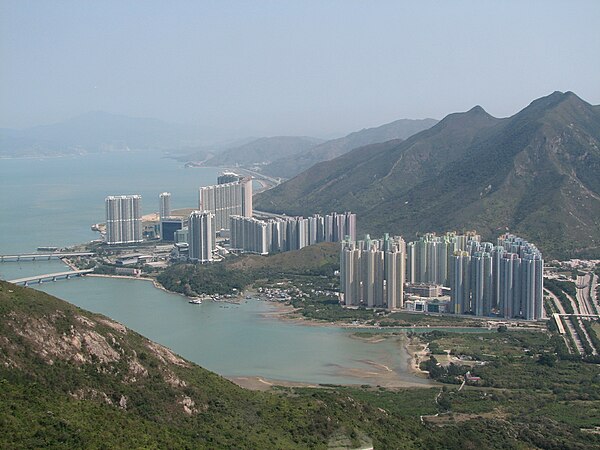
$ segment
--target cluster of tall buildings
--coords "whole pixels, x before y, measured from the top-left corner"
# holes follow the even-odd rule
[[[450,232],[440,236],[430,233],[421,236],[419,240],[410,242],[406,245],[407,257],[407,270],[406,281],[409,283],[428,283],[449,286],[449,268],[448,264],[451,256],[457,251],[465,251],[470,242],[480,242],[480,236],[473,231],[460,235],[454,232]]]
[[[212,259],[207,255],[215,249],[215,233],[229,229],[230,217],[235,214],[244,217],[252,217],[252,179],[228,171],[217,177],[218,184],[199,188],[199,211],[193,211],[189,217],[173,216],[171,208],[171,194],[167,192],[159,193],[159,217],[154,230],[151,220],[146,224],[150,231],[144,231],[141,213],[141,195],[110,196],[105,199],[106,209],[106,229],[105,242],[110,245],[142,242],[144,234],[151,238],[158,236],[164,241],[177,243],[185,236],[186,241],[190,241],[190,259],[200,261],[208,261]]]
[[[252,193],[252,179],[230,172],[225,172],[218,177],[216,185],[199,187],[199,209],[190,213],[187,217],[171,213],[171,193],[167,192],[160,193],[158,197],[158,221],[149,221],[145,224],[149,231],[144,231],[141,214],[141,195],[111,196],[106,198],[106,220],[107,230],[105,240],[107,244],[123,244],[141,242],[144,235],[154,238],[158,236],[165,242],[173,242],[187,259],[198,262],[210,262],[216,247],[216,235],[226,236],[229,230],[231,249],[264,255],[271,253],[300,249],[308,245],[326,241],[334,242],[340,241],[346,236],[356,239],[356,215],[348,212],[342,214],[332,213],[325,216],[315,215],[309,218],[297,217],[274,218],[265,221],[253,218]]]
[[[356,215],[349,212],[339,214],[334,212],[325,216],[315,215],[307,218],[301,217],[289,217],[264,220],[236,215],[230,217],[230,236],[231,248],[237,250],[249,253],[254,253],[263,255],[300,249],[306,246],[324,242],[339,242],[347,236],[354,241],[356,237]]]
[[[405,266],[406,257],[405,242],[401,237],[390,237],[386,234],[382,240],[373,240],[367,235],[364,240],[356,241],[349,239],[343,241],[340,257],[340,288],[344,304],[348,306],[357,306],[362,305],[374,308],[385,308],[389,310],[395,310],[403,308],[404,298]]]
[[[141,203],[141,195],[121,195],[119,196],[108,196],[105,200],[106,228],[106,243],[111,245],[141,242],[142,238]]]
[[[228,229],[230,233],[230,249],[263,255],[294,250],[322,242],[343,242],[340,259],[340,290],[346,305],[379,308],[394,310],[402,308],[404,303],[404,283],[446,286],[450,291],[450,310],[454,313],[534,320],[543,318],[543,256],[534,245],[512,234],[505,234],[499,237],[496,244],[482,241],[477,232],[436,234],[426,234],[407,245],[401,237],[372,239],[367,235],[364,240],[356,241],[356,215],[349,212],[305,217],[280,217],[264,220],[252,218],[252,179],[232,173],[225,173],[218,177],[218,184],[199,188],[200,209],[185,217],[171,217],[171,194],[165,191],[159,195],[160,236],[164,241],[180,243],[185,239],[188,260],[204,263],[212,261],[216,246],[216,235]],[[141,195],[122,195],[106,197],[106,243],[111,245],[142,242]]]
[[[543,256],[534,245],[512,234],[504,234],[498,238],[496,245],[490,242],[481,242],[480,236],[473,231],[464,234],[448,233],[443,235],[427,234],[405,245],[401,238],[390,239],[387,235],[383,240],[344,241],[341,256],[340,272],[341,276],[341,290],[346,305],[360,305],[392,309],[402,306],[403,294],[398,291],[395,296],[400,301],[394,301],[394,280],[398,280],[400,276],[394,269],[402,272],[402,283],[440,285],[450,289],[450,309],[453,313],[533,320],[543,318]],[[397,248],[395,257],[388,255],[389,248]]]
[[[470,242],[466,250],[455,252],[450,261],[451,273],[450,285],[453,311],[458,314],[471,313],[480,316],[498,315],[507,318],[519,317],[529,320],[543,319],[543,257],[539,250],[532,244],[512,234],[506,234],[499,237],[496,246],[489,242],[480,243],[474,241]]]
[[[252,199],[252,179],[249,177],[245,177],[232,173],[225,173],[218,177],[218,185],[199,187],[199,211],[210,211],[215,217],[215,226],[217,231],[229,229],[231,216],[252,217],[253,212]]]

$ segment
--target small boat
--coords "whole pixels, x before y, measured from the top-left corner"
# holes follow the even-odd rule
[[[189,302],[191,304],[201,304],[202,302],[203,301],[199,298],[193,298],[195,299],[190,299]]]

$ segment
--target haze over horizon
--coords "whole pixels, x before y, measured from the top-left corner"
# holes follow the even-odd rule
[[[597,31],[600,3],[591,1],[567,2],[509,1],[498,4],[463,1],[450,3],[430,2],[387,2],[367,3],[356,1],[306,2],[147,2],[141,3],[108,1],[103,3],[6,1],[0,3],[0,116],[0,128],[21,128],[58,122],[93,110],[136,117],[150,117],[173,123],[191,124],[221,135],[229,133],[231,137],[273,135],[303,135],[330,137],[404,118],[438,118],[479,105],[497,118],[512,115],[535,99],[557,90],[571,91],[592,104],[600,104],[600,35]]]

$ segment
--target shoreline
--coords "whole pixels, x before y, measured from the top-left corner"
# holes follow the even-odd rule
[[[384,337],[375,334],[371,337],[362,337],[349,334],[350,338],[363,340],[376,345],[392,337],[397,339],[403,350],[407,354],[406,367],[403,371],[397,372],[391,368],[390,361],[361,360],[368,367],[339,367],[337,371],[340,378],[345,380],[352,379],[356,382],[334,383],[340,386],[355,386],[368,385],[372,387],[379,386],[391,389],[408,388],[430,388],[437,385],[434,381],[427,379],[425,373],[419,369],[419,364],[424,354],[419,345],[415,345],[413,339],[408,338],[407,333],[396,336],[389,335]],[[307,319],[300,316],[290,317],[289,315],[297,311],[292,305],[281,302],[272,302],[261,298],[256,291],[249,289],[240,294],[237,299],[229,299],[222,301],[211,299],[214,303],[240,303],[244,297],[249,296],[256,300],[267,302],[274,310],[270,312],[261,313],[262,317],[273,320],[283,320],[304,326],[325,327],[359,331],[366,328],[377,329],[382,328],[373,326],[360,326],[346,323],[320,322]],[[307,387],[314,388],[327,387],[329,383],[325,384],[297,381],[282,380],[253,375],[224,377],[245,389],[267,391],[277,386],[288,387]],[[126,275],[96,274],[87,274],[86,276],[97,278],[133,280],[140,280],[152,282],[153,287],[170,294],[176,294],[188,299],[194,298],[180,293],[169,291],[157,282],[155,278]]]
[[[340,386],[360,386],[365,384],[390,388],[430,388],[437,385],[434,381],[427,378],[427,374],[419,369],[419,365],[426,352],[423,345],[415,343],[405,332],[398,336],[389,335],[383,336],[375,334],[371,337],[361,337],[349,334],[348,338],[357,339],[369,342],[375,345],[392,337],[396,338],[407,355],[405,372],[399,373],[392,369],[386,362],[367,360],[362,361],[365,365],[371,366],[372,370],[357,368],[339,368],[339,374],[341,378],[356,378],[356,383],[339,383]],[[366,328],[375,329],[381,328],[373,326],[359,326],[351,324],[337,324],[333,322],[322,322],[314,321],[300,317],[288,317],[298,309],[290,305],[282,302],[271,302],[260,298],[255,290],[248,289],[240,294],[239,302],[248,295],[257,300],[267,302],[275,311],[260,314],[265,318],[275,320],[283,320],[304,326],[325,327],[359,331]],[[274,386],[293,387],[309,387],[318,388],[323,386],[318,383],[282,380],[253,375],[237,376],[225,377],[241,387],[252,390],[271,390]],[[151,281],[155,288],[167,293],[179,295],[187,299],[195,298],[180,293],[169,291],[161,285],[153,278],[122,275],[96,274],[87,275],[98,278],[110,278]],[[224,302],[211,299],[215,304]],[[237,303],[228,299],[227,302]]]
[[[427,326],[403,326],[383,327],[375,325],[355,324],[344,322],[328,322],[315,320],[306,318],[300,315],[292,316],[298,309],[287,303],[268,300],[266,300],[257,296],[257,299],[267,302],[275,307],[277,311],[263,313],[263,317],[271,317],[308,326],[316,326],[342,328],[361,330],[378,330],[385,333],[390,333],[397,332],[398,329],[409,331],[412,329],[422,330],[426,329],[437,330],[449,330],[462,329],[475,330],[484,332],[488,332],[492,329],[486,327],[460,326],[445,325]]]

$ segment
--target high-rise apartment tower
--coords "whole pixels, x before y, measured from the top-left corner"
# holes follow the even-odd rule
[[[164,192],[159,195],[159,219],[167,218],[171,216],[171,194],[168,192]]]
[[[215,232],[215,216],[211,212],[205,211],[194,211],[189,215],[188,228],[189,260],[203,263],[212,261],[212,256],[216,241]]]
[[[142,242],[141,203],[141,195],[121,195],[119,196],[108,196],[105,200],[106,224],[106,233],[105,240],[107,244],[120,244]]]
[[[209,211],[214,214],[216,230],[229,229],[231,216],[236,215],[244,217],[252,217],[252,180],[249,176],[236,181],[216,185],[206,186],[199,188],[199,209],[203,211]]]

